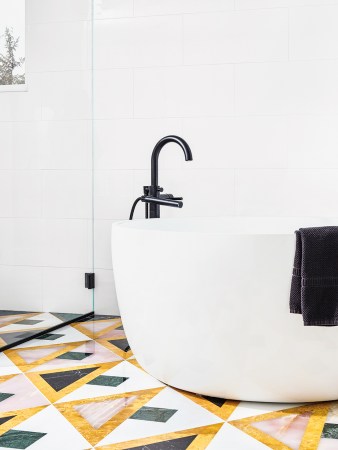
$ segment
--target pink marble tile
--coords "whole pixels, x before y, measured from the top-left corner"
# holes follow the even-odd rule
[[[98,429],[105,423],[135,400],[138,396],[133,396],[131,397],[121,398],[113,400],[107,400],[99,402],[93,402],[81,405],[74,406],[74,408],[93,428]]]
[[[125,334],[123,330],[115,330],[117,329],[109,331],[108,332],[103,334],[99,336],[99,339],[108,339],[119,338],[123,339],[126,337]]]
[[[32,372],[44,370],[50,370],[59,368],[70,367],[76,367],[93,364],[111,362],[123,360],[122,358],[110,350],[106,348],[94,341],[89,341],[85,343],[80,345],[72,350],[72,352],[88,353],[92,354],[80,360],[78,359],[73,360],[71,359],[65,359],[57,357],[45,363],[32,368],[29,372]]]
[[[95,333],[99,333],[105,329],[117,324],[121,321],[118,319],[111,319],[113,320],[108,320],[100,322],[101,321],[94,321],[87,323],[81,324],[81,326],[89,331],[91,331]]]
[[[311,413],[305,413],[303,414],[293,414],[252,424],[256,428],[262,431],[285,444],[294,450],[298,450],[300,444],[309,420]]]
[[[14,394],[14,395],[0,402],[0,413],[3,412],[13,411],[13,410],[30,408],[50,404],[50,403],[30,381],[23,374],[19,374],[8,380],[1,383],[0,386],[0,393]]]
[[[34,349],[30,349],[18,351],[19,356],[24,359],[25,362],[29,364],[46,357],[58,351],[60,351],[66,348],[66,345],[62,346],[49,348],[41,348],[41,347]]]

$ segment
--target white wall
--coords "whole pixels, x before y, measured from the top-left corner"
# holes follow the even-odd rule
[[[166,134],[175,133],[187,139],[193,151],[195,161],[186,163],[180,149],[170,146],[162,152],[160,162],[160,182],[167,192],[184,195],[184,208],[180,210],[162,208],[163,216],[281,215],[330,216],[338,214],[338,28],[338,0],[93,0],[95,4],[94,140],[95,188],[95,263],[97,276],[96,311],[102,313],[117,312],[110,252],[110,228],[113,221],[127,218],[132,202],[149,182],[150,153],[156,141]],[[1,308],[18,308],[71,311],[89,311],[91,292],[83,289],[83,273],[91,268],[91,143],[90,0],[27,0],[27,63],[29,90],[23,93],[0,93],[0,250]],[[143,211],[139,206],[135,217],[142,217]]]
[[[184,137],[191,145],[195,161],[186,164],[180,149],[165,148],[160,159],[160,183],[166,191],[184,195],[184,208],[180,210],[162,208],[163,217],[243,215],[266,216],[332,216],[338,214],[338,21],[338,0],[95,0],[95,134],[96,270],[98,274],[97,307],[110,312],[114,290],[110,250],[110,227],[112,221],[127,218],[132,201],[142,192],[142,186],[149,183],[150,153],[157,140],[167,134],[175,133]],[[137,216],[142,218],[143,210],[139,206]]]
[[[91,92],[91,2],[87,0],[26,0],[27,27],[26,46],[28,92],[0,92],[0,287],[0,309],[17,309],[42,311],[87,312],[92,309],[91,297],[93,292],[84,289],[84,272],[89,270],[92,264],[91,195],[91,117],[92,113]]]

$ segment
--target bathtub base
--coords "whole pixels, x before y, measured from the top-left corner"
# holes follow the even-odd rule
[[[227,219],[176,220],[156,219],[113,224],[112,243],[113,265],[119,306],[128,340],[138,362],[148,373],[165,383],[180,389],[204,395],[228,399],[267,402],[316,402],[338,399],[338,327],[304,327],[301,316],[289,312],[289,295],[295,244],[294,229],[304,226],[338,223],[338,221],[302,219],[267,219],[229,218]]]

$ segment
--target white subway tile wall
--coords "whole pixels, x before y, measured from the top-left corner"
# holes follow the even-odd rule
[[[142,193],[142,186],[150,182],[150,157],[153,146],[160,137],[173,133],[181,135],[190,143],[194,158],[192,163],[185,162],[179,149],[167,148],[162,152],[160,160],[160,183],[166,191],[185,196],[183,210],[162,208],[162,217],[242,215],[267,216],[335,216],[338,212],[335,200],[338,189],[338,27],[338,0],[138,0],[123,2],[119,0],[95,1],[94,41],[96,92],[94,96],[97,112],[94,129],[96,227],[95,238],[95,262],[105,280],[105,288],[97,289],[96,304],[111,313],[107,296],[113,297],[115,291],[111,264],[110,243],[111,222],[128,218],[131,201]],[[136,211],[136,217],[143,217],[143,209],[140,205]]]
[[[162,152],[160,162],[160,182],[168,192],[184,195],[183,210],[163,209],[163,217],[240,215],[271,216],[336,216],[338,211],[335,200],[338,189],[338,27],[338,0],[94,0],[94,144],[95,262],[97,277],[96,310],[101,313],[118,312],[110,253],[111,222],[128,218],[132,200],[142,193],[142,186],[149,183],[150,154],[157,140],[167,134],[180,134],[191,144],[195,161],[186,164],[179,149],[171,145]],[[82,288],[79,277],[90,265],[91,250],[90,203],[85,201],[90,192],[91,146],[90,0],[28,0],[27,58],[29,90],[22,93],[0,93],[0,130],[4,144],[0,154],[1,171],[0,254],[0,277],[10,280],[22,275],[23,285],[37,291],[34,305],[59,305],[64,311],[74,297],[74,305],[89,305],[83,298],[90,293]],[[54,285],[57,276],[69,289]],[[139,205],[135,217],[142,217],[143,209]],[[32,245],[40,239],[41,246]],[[10,199],[4,192],[10,189]]]

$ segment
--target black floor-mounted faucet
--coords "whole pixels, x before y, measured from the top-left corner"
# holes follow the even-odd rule
[[[184,153],[186,161],[190,161],[193,159],[191,149],[185,140],[175,135],[170,135],[161,139],[154,147],[151,158],[151,186],[144,186],[144,195],[136,199],[131,210],[129,219],[132,220],[135,208],[138,202],[141,201],[145,203],[145,218],[160,218],[160,206],[166,206],[182,208],[183,204],[183,197],[176,197],[171,194],[160,194],[163,192],[163,188],[158,185],[158,161],[160,152],[165,145],[171,142],[177,143],[182,149]]]

